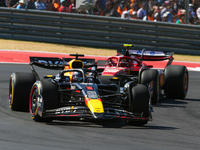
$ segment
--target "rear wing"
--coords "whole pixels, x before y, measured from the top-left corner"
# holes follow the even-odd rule
[[[31,66],[32,64],[37,66],[40,67],[48,69],[53,69],[58,70],[56,69],[60,70],[64,69],[64,65],[65,65],[74,58],[67,58],[63,57],[63,59],[54,57],[30,57],[30,62]],[[84,64],[85,68],[95,65],[95,59],[92,59],[82,58],[77,60],[81,60]]]
[[[130,56],[134,56],[139,59],[147,61],[160,61],[162,60],[171,59],[174,53],[173,52],[163,51],[154,51],[144,50],[144,53],[143,50],[128,50],[120,49],[117,51],[117,55],[123,55],[128,52]]]

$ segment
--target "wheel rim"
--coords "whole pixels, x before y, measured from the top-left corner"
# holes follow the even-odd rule
[[[37,107],[37,94],[38,96],[37,92],[37,88],[35,87],[34,87],[31,93],[30,100],[30,112],[32,115],[36,115],[35,114]]]

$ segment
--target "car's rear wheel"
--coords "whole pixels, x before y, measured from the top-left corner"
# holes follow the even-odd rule
[[[35,80],[34,74],[30,73],[14,72],[16,73],[11,74],[9,85],[9,103],[11,110],[16,111],[28,111],[29,109],[29,97],[32,85],[34,84]]]
[[[150,85],[148,84],[152,81],[154,81],[154,85],[153,94],[151,100],[151,104],[154,105],[158,102],[159,102],[159,74],[157,70],[151,69],[149,70],[144,70],[141,75],[141,84],[148,85]]]
[[[51,82],[50,80],[46,79],[47,80],[42,80],[35,83],[32,88],[30,96],[29,109],[32,119],[39,122],[47,122],[52,121],[52,118],[46,118],[43,116],[43,112],[46,110],[50,109],[54,109],[58,107],[58,100],[59,100],[58,96],[58,92],[57,85]]]
[[[131,107],[129,111],[133,112],[134,113],[141,114],[143,117],[148,118],[150,116],[149,99],[150,99],[149,92],[147,86],[138,84],[138,85],[132,87],[131,94]],[[142,126],[146,124],[147,124],[148,121],[147,120],[141,121],[136,121],[138,120],[134,121],[128,120],[127,122],[129,125]]]
[[[186,67],[184,66],[174,65],[170,65],[166,67],[164,72],[165,78],[164,87],[164,91],[167,98],[171,98],[184,99],[186,97],[188,90],[188,71]]]

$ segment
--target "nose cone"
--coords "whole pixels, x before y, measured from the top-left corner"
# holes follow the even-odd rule
[[[94,115],[95,113],[98,114],[104,113],[104,110],[102,102],[100,98],[98,99],[91,99],[87,98],[86,97],[85,102],[87,106]]]

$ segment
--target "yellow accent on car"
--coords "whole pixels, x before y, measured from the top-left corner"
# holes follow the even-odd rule
[[[131,75],[131,71],[132,70],[128,69],[128,75]]]
[[[162,87],[163,87],[164,82],[165,78],[164,80],[164,74],[162,72],[159,77],[159,86]]]
[[[30,117],[32,118],[33,120],[37,114],[38,110],[38,108],[36,108],[35,115]]]
[[[76,60],[74,59],[69,62],[70,69],[73,69],[73,63],[78,63],[79,62],[83,65],[80,67],[84,68],[84,63],[80,60]]]
[[[73,110],[74,106],[71,107],[71,112],[73,112]]]
[[[91,112],[96,113],[104,113],[104,110],[103,105],[101,101],[102,100],[96,99],[91,99],[86,102],[88,103],[86,103]]]
[[[135,45],[131,44],[123,44],[124,47],[135,47]]]
[[[112,79],[113,79],[115,80],[120,78],[116,77],[112,77]]]
[[[54,76],[52,75],[46,75],[46,77],[50,77],[49,78]]]
[[[109,74],[105,74],[102,76],[112,76]]]
[[[40,95],[40,87],[38,83],[35,83],[38,89],[38,95]]]
[[[40,87],[38,83],[39,82],[37,82],[33,84],[32,89],[35,85],[37,87],[38,91],[38,95],[40,95]]]
[[[74,59],[70,61],[69,60],[68,65],[66,65],[64,70],[78,68],[84,68],[84,63],[80,60],[76,60]],[[63,74],[65,75],[63,76],[69,76],[71,82],[72,79],[72,76],[74,72],[67,72]],[[78,65],[81,65],[79,66],[81,67],[76,67],[78,66],[74,67],[75,65],[73,67],[73,64],[76,64],[77,65],[76,63],[80,63]]]

